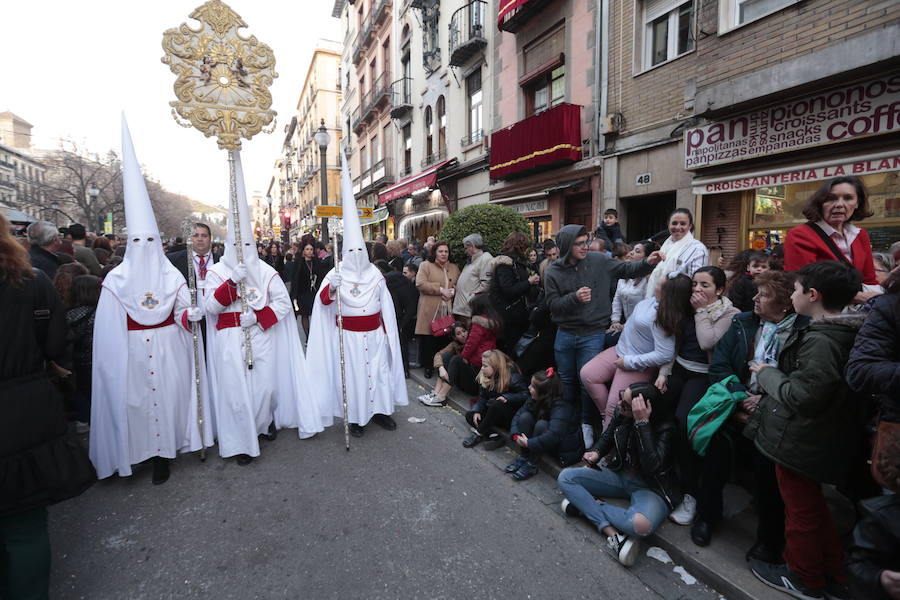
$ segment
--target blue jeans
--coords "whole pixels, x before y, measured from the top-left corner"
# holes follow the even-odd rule
[[[663,498],[646,487],[641,479],[606,469],[600,470],[583,467],[567,469],[561,472],[558,478],[558,483],[566,498],[574,505],[600,530],[607,526],[612,526],[625,535],[643,537],[652,534],[667,517],[670,509]],[[651,522],[651,530],[639,534],[634,530],[633,521],[634,515],[639,513],[643,515]],[[630,506],[623,508],[595,500],[595,497],[606,498],[630,498]]]
[[[554,346],[555,358],[560,378],[563,385],[563,399],[575,406],[582,405],[582,422],[590,424],[599,419],[599,412],[581,382],[580,375],[581,368],[604,349],[605,333],[598,333],[590,335],[581,336],[559,329],[556,335]]]

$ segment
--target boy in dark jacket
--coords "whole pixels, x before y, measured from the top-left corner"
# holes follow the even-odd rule
[[[770,257],[764,252],[760,251],[756,251],[751,253],[748,259],[746,272],[742,273],[738,273],[734,275],[734,280],[728,291],[728,296],[734,306],[735,306],[742,312],[748,312],[753,310],[753,299],[756,294],[756,287],[753,280],[762,273],[770,270]]]
[[[757,362],[750,369],[758,374],[759,386],[766,392],[754,415],[758,422],[754,443],[761,453],[775,462],[778,485],[785,504],[785,564],[775,565],[755,559],[750,560],[751,570],[763,583],[800,598],[849,598],[842,546],[821,489],[821,483],[841,483],[846,480],[855,443],[856,403],[842,375],[862,318],[857,315],[841,315],[842,310],[861,288],[860,273],[848,265],[835,261],[819,261],[799,269],[791,300],[797,313],[812,318],[809,325],[790,334],[780,354],[778,368]]]

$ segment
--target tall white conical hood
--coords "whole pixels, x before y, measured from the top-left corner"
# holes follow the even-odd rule
[[[240,221],[241,243],[244,263],[247,267],[247,277],[245,282],[248,304],[255,310],[259,310],[266,305],[268,284],[276,273],[269,265],[259,259],[251,225],[250,212],[248,206],[240,152],[236,150],[230,150],[234,163],[237,202]],[[227,203],[228,217],[225,249],[222,259],[212,268],[226,279],[230,276],[231,270],[238,264],[234,230],[234,217],[229,190],[229,195]]]
[[[165,321],[172,313],[178,289],[186,283],[181,274],[164,255],[159,230],[124,115],[122,119],[122,144],[123,186],[127,233],[127,246],[123,262],[110,272],[103,282],[103,287],[113,293],[122,304],[130,318],[143,325],[153,325]]]
[[[125,213],[127,230],[130,236],[134,234],[153,234],[158,240],[159,230],[139,164],[137,160],[130,133],[124,113],[122,113],[122,153],[123,175],[123,187],[125,202]]]
[[[240,153],[236,150],[230,150],[234,162],[238,209],[240,220],[241,241],[243,248],[243,259],[246,264],[258,260],[258,256],[251,224],[250,212],[248,206]],[[229,190],[229,195],[226,205],[228,212],[228,219],[226,237],[226,244],[223,258],[231,267],[237,264],[232,206]]]
[[[351,280],[357,279],[369,270],[371,265],[363,238],[349,169],[343,152],[340,152],[341,160],[341,197],[343,224],[342,276]]]

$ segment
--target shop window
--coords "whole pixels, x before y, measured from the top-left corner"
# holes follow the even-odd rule
[[[641,70],[646,70],[692,51],[695,43],[694,26],[694,0],[686,2],[682,0],[645,0],[643,7],[643,29],[641,33],[643,48]]]
[[[752,193],[750,225],[746,240],[749,248],[766,249],[783,242],[788,231],[792,228],[807,222],[801,212],[810,196],[822,185],[822,181],[757,188]],[[875,251],[886,251],[893,242],[900,240],[900,172],[891,172],[865,175],[860,177],[868,192],[869,206],[874,215],[856,224],[869,233]]]

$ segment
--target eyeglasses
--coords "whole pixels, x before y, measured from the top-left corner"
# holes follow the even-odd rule
[[[579,242],[575,242],[574,241],[573,246],[578,247],[588,247],[589,245],[589,240],[585,239],[585,240]]]

